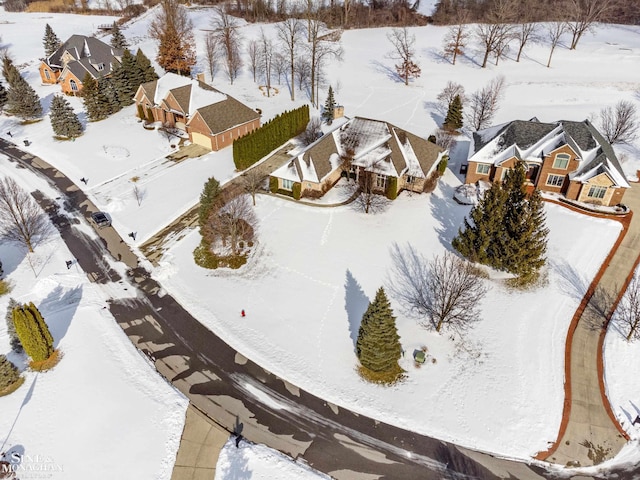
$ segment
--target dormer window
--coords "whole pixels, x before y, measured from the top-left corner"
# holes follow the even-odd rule
[[[567,169],[569,163],[570,157],[570,155],[562,153],[555,155],[555,159],[553,164],[553,168],[558,169]]]
[[[100,63],[99,65],[98,63],[96,67],[98,71],[103,71],[105,67],[105,64],[104,63]]]

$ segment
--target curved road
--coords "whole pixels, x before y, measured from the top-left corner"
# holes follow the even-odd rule
[[[464,449],[452,444],[410,432],[360,415],[328,403],[275,376],[237,353],[187,312],[151,278],[146,270],[137,267],[129,270],[130,281],[139,289],[137,299],[111,300],[110,310],[131,341],[153,361],[158,371],[186,395],[195,406],[229,431],[240,433],[251,441],[264,444],[284,452],[295,458],[302,457],[309,465],[338,479],[476,479],[512,478],[527,479],[553,478],[552,474],[541,466],[534,466]],[[58,215],[55,203],[36,192],[35,196],[51,217],[78,263],[95,282],[106,284],[122,280],[104,259],[106,243],[111,245],[114,256],[131,261],[124,242],[115,240],[113,228],[103,246],[73,227],[73,219]],[[40,159],[18,149],[12,144],[0,139],[0,151],[12,159],[44,176],[67,197],[68,210],[88,218],[94,207],[81,190],[60,172]],[[597,478],[629,478],[629,472],[608,472]]]

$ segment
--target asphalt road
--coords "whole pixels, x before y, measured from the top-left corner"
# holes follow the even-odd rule
[[[128,269],[128,279],[137,289],[137,299],[111,299],[110,311],[133,343],[144,352],[162,375],[189,398],[192,403],[219,424],[253,442],[262,443],[305,461],[311,466],[338,479],[368,480],[373,479],[413,480],[420,479],[479,479],[512,478],[525,480],[554,477],[542,468],[463,449],[455,445],[394,427],[330,404],[284,381],[239,354],[201,324],[174,299],[165,293],[142,267]],[[34,196],[46,210],[81,267],[97,282],[104,284],[123,281],[106,260],[106,242],[97,242],[73,226],[82,218],[88,221],[91,205],[85,195],[62,174],[39,159],[19,150],[12,144],[0,139],[0,151],[21,164],[44,176],[67,198],[66,209],[74,214],[70,219],[58,213],[56,203],[35,191]],[[609,472],[597,476],[561,477],[566,478],[633,478],[632,472]]]

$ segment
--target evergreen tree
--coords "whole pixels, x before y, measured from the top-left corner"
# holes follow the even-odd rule
[[[151,82],[158,79],[158,75],[156,74],[155,70],[150,61],[144,54],[141,49],[138,49],[136,56],[136,63],[141,74],[141,83]]]
[[[336,104],[334,97],[334,93],[331,85],[329,87],[327,98],[325,102],[324,109],[322,113],[322,117],[326,122],[327,124],[331,125],[333,118],[335,108]]]
[[[199,223],[201,227],[204,227],[208,219],[216,201],[221,193],[220,183],[213,177],[210,177],[205,184],[202,192],[200,196],[200,202],[198,216],[199,214]]]
[[[7,103],[8,99],[8,96],[7,91],[4,86],[2,82],[0,80],[0,113],[1,113]]]
[[[6,315],[7,333],[9,336],[11,349],[19,354],[23,349],[19,338],[16,332],[15,327],[13,320],[13,310],[21,305],[14,299],[10,298],[8,306]]]
[[[53,131],[56,136],[71,138],[75,138],[81,135],[83,130],[82,125],[70,104],[63,96],[55,95],[51,104],[50,119]]]
[[[403,372],[398,363],[402,350],[400,344],[392,309],[382,286],[376,293],[375,299],[371,302],[362,318],[356,345],[356,354],[362,366],[375,373],[387,373],[395,376],[394,380]]]
[[[107,116],[117,112],[122,108],[118,96],[118,92],[114,80],[109,77],[101,79],[98,83],[98,90],[99,94],[98,97],[101,107],[106,115]]]
[[[133,104],[133,99],[138,87],[141,83],[141,74],[136,62],[135,58],[127,48],[123,53],[121,62],[113,71],[111,79],[116,92],[119,106],[123,107]]]
[[[19,337],[25,352],[30,356],[33,361],[38,362],[48,359],[54,351],[53,346],[53,339],[45,322],[40,313],[33,303],[17,307],[13,312],[13,319],[16,331]]]
[[[19,371],[16,367],[12,362],[8,360],[4,354],[0,354],[0,393],[6,388],[14,384],[19,379],[20,375]]]
[[[7,93],[7,103],[6,108],[9,113],[18,117],[24,120],[32,120],[41,117],[43,113],[39,98],[33,88],[19,75],[10,87]]]
[[[533,279],[538,271],[545,263],[545,258],[548,230],[545,224],[545,215],[539,191],[535,191],[529,196],[526,191],[526,173],[522,163],[518,162],[514,168],[508,171],[503,182],[494,182],[470,213],[471,222],[465,218],[464,225],[452,243],[453,247],[470,261],[485,264],[497,269],[512,273],[525,280]]]
[[[448,109],[447,114],[444,121],[443,128],[450,131],[456,130],[462,128],[463,124],[463,108],[461,99],[459,95],[456,95],[453,99],[449,105]]]
[[[7,82],[10,87],[16,85],[21,76],[19,72],[8,55],[3,55],[3,64],[2,71],[3,75]]]
[[[101,94],[96,81],[89,73],[86,73],[83,82],[83,87],[81,93],[84,105],[89,121],[98,121],[108,117],[107,109],[105,106],[106,100]]]
[[[112,28],[112,35],[110,44],[114,49],[121,50],[128,49],[129,45],[117,22],[114,22]]]
[[[47,58],[55,52],[62,44],[62,43],[48,23],[45,28],[45,33],[43,39],[43,43],[45,54]]]

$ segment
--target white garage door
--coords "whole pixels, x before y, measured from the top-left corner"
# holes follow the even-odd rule
[[[203,146],[211,150],[212,149],[212,145],[211,138],[203,134],[195,132],[192,132],[192,142],[199,145]]]

